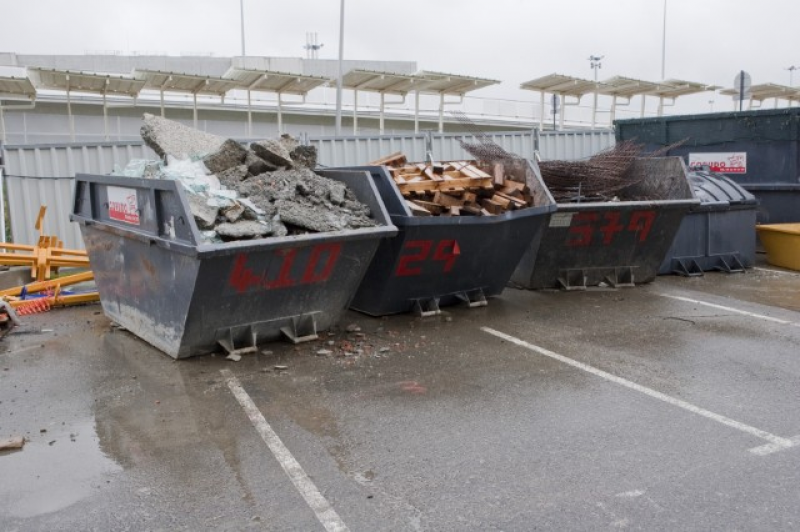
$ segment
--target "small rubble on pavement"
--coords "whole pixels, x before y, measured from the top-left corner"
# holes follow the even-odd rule
[[[154,115],[145,114],[141,133],[143,140],[166,162],[133,160],[124,168],[115,168],[114,175],[154,179],[173,179],[179,181],[188,195],[190,209],[206,243],[216,243],[234,240],[286,236],[310,233],[346,230],[375,226],[369,207],[359,202],[354,193],[341,182],[318,175],[313,169],[316,165],[316,151],[314,147],[301,145],[289,135],[253,142],[247,147],[234,140],[206,133]]]

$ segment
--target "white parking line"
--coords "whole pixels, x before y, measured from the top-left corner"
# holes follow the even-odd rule
[[[609,381],[644,394],[651,397],[730,427],[768,442],[768,444],[753,448],[750,452],[762,456],[800,445],[800,437],[790,439],[781,437],[715,413],[649,388],[564,356],[486,326],[480,329],[489,334],[576,368]]]
[[[227,385],[270,450],[278,461],[285,472],[326,530],[330,532],[350,532],[348,528],[333,508],[316,487],[302,468],[274,431],[236,378],[227,368],[220,371],[225,378]]]
[[[778,270],[774,269],[759,267],[753,267],[754,270],[762,271],[766,272],[782,274],[793,275],[799,275],[798,272],[782,270]]]
[[[673,295],[662,293],[656,293],[660,296],[686,302],[700,305],[742,315],[756,318],[785,325],[800,326],[800,323],[790,321],[765,315],[742,310],[731,307],[716,304],[686,297]]]

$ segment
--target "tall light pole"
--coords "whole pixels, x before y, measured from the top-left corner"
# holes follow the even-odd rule
[[[240,0],[240,6],[241,28],[241,54],[243,58],[246,54],[245,53],[245,36],[244,13],[244,6],[243,4],[244,0]]]
[[[590,63],[590,67],[594,70],[594,78],[595,84],[593,98],[592,119],[591,126],[593,130],[596,123],[596,117],[598,101],[597,83],[598,77],[598,71],[602,66],[601,61],[605,56],[600,56],[590,55],[589,59]]]
[[[800,69],[800,67],[792,65],[784,70],[790,71],[789,72],[789,86],[792,87],[793,85],[793,72],[796,70]]]
[[[335,133],[337,137],[341,135],[342,125],[342,95],[343,73],[343,52],[344,30],[344,22],[345,0],[341,0],[340,9],[340,26],[339,43],[338,66],[336,104]]]
[[[661,81],[665,80],[665,68],[666,46],[666,28],[667,6],[667,0],[664,0],[663,19],[662,44],[662,54],[661,77]]]

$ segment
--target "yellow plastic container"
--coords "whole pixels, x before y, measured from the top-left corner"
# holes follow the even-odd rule
[[[800,223],[787,223],[785,224],[774,224],[758,225],[757,228],[761,242],[766,250],[767,256],[767,262],[775,266],[800,271]]]

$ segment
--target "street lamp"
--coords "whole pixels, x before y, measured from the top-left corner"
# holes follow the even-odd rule
[[[245,34],[244,11],[244,6],[243,4],[244,0],[240,0],[240,6],[241,28],[241,53],[243,58],[245,55]]]
[[[662,44],[662,54],[661,77],[662,81],[665,80],[665,66],[666,44],[666,28],[667,6],[667,0],[664,0],[663,19]]]
[[[605,57],[601,56],[590,55],[588,59],[590,62],[590,66],[594,71],[594,78],[595,84],[593,97],[592,120],[591,126],[593,130],[596,123],[596,117],[598,101],[597,84],[598,75],[598,71],[602,66],[601,60]]]
[[[342,69],[343,57],[344,22],[345,0],[341,0],[340,7],[340,26],[339,43],[338,66],[336,102],[335,133],[337,137],[341,135],[342,123],[342,95],[343,73]]]

